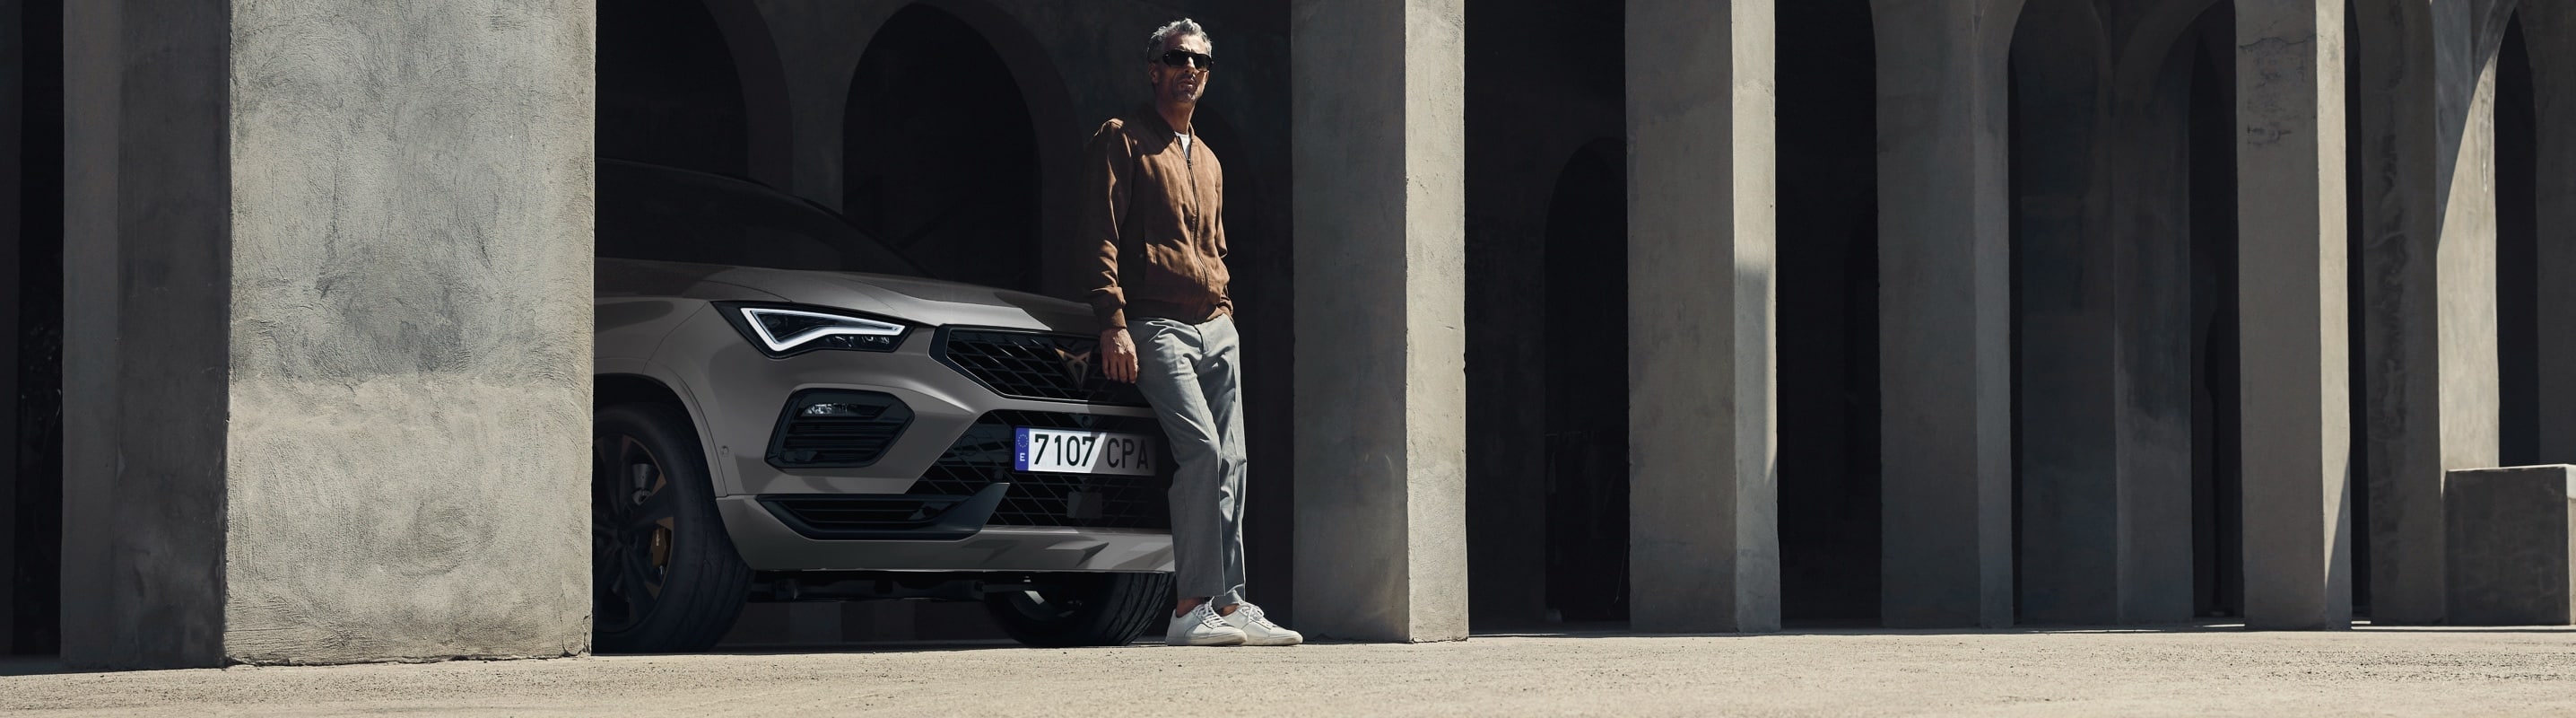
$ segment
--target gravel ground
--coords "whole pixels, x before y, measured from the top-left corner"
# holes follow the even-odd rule
[[[2363,629],[2343,632],[2260,633],[2220,628],[2152,631],[1812,632],[1748,636],[1644,637],[1627,635],[1481,636],[1465,642],[1421,645],[1325,644],[1286,648],[1181,649],[1152,646],[1067,651],[979,645],[815,653],[616,656],[534,661],[97,673],[49,673],[41,663],[0,664],[0,713],[33,715],[290,716],[389,713],[452,715],[1195,715],[2212,715],[2576,715],[2576,632],[2565,629]]]

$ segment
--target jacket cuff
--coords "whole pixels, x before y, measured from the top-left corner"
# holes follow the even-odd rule
[[[1123,308],[1110,308],[1103,312],[1097,312],[1100,324],[1100,330],[1104,332],[1113,329],[1127,329],[1127,324]]]

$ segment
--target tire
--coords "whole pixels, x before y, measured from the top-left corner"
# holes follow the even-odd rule
[[[1026,646],[1051,648],[1128,645],[1152,628],[1166,624],[1173,604],[1171,574],[1160,572],[1141,573],[1066,573],[1045,575],[1041,587],[1027,591],[1014,591],[987,595],[986,608],[1005,633]]]
[[[595,652],[695,652],[709,649],[728,632],[746,601],[751,573],[727,535],[717,511],[707,463],[694,428],[682,408],[665,404],[640,403],[613,406],[597,412],[594,426],[593,539]]]

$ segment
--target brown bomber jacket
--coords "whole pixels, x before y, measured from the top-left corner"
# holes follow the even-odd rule
[[[1096,250],[1083,277],[1084,300],[1092,306],[1104,329],[1126,327],[1128,318],[1162,318],[1198,323],[1232,312],[1225,261],[1228,251],[1222,221],[1223,173],[1215,153],[1194,133],[1186,155],[1169,124],[1150,105],[1103,123],[1085,149],[1078,240]]]

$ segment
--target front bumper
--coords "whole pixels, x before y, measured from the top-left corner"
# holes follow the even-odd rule
[[[956,540],[814,540],[798,534],[750,496],[719,498],[718,507],[733,543],[753,570],[1088,571],[1169,571],[1174,568],[1169,532],[1119,529],[989,526],[969,537]]]

